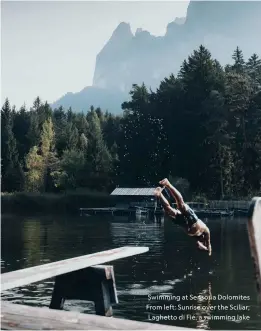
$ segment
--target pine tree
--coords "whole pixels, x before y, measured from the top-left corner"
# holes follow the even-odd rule
[[[62,157],[61,156],[66,148],[67,144],[66,127],[67,129],[67,115],[61,106],[59,109],[55,109],[53,112],[53,119],[55,135],[55,148],[57,152],[58,157]]]
[[[79,141],[79,133],[77,128],[72,122],[68,122],[66,128],[65,132],[66,142],[65,149],[76,149]]]
[[[43,103],[39,97],[39,96],[34,100],[33,104],[33,108],[30,110],[33,112],[38,115],[37,116],[40,129],[41,128],[43,124],[48,118],[52,116],[52,110],[50,106],[47,102]]]
[[[88,141],[87,138],[84,133],[82,133],[79,138],[79,150],[83,152],[84,153],[86,153],[88,145]]]
[[[73,122],[75,120],[76,114],[74,113],[73,112],[71,107],[70,106],[67,112],[67,116],[66,114],[67,118],[68,123],[69,122]]]
[[[182,122],[182,127],[183,132],[180,140],[181,142],[179,158],[183,160],[182,165],[182,171],[179,176],[188,179],[193,190],[198,191],[202,189],[202,185],[208,182],[209,176],[207,169],[209,169],[209,152],[210,146],[206,143],[207,129],[207,124],[211,115],[205,106],[206,102],[214,91],[218,91],[222,93],[224,89],[224,73],[217,61],[212,59],[211,54],[204,46],[200,46],[183,64],[178,76],[182,86],[182,93],[181,100],[183,111],[183,116],[179,117]],[[191,167],[189,160],[193,160],[193,167]]]
[[[43,168],[44,166],[43,172],[44,188],[43,186],[44,191],[50,191],[52,188],[52,178],[51,174],[56,170],[58,161],[55,151],[55,145],[54,141],[55,135],[53,123],[51,117],[49,117],[43,124],[41,135],[40,152],[41,155],[43,159]]]
[[[30,123],[26,138],[28,139],[29,143],[29,148],[36,146],[40,143],[40,133],[41,135],[39,120],[37,113],[33,111],[31,111],[30,114]]]
[[[41,149],[41,154],[44,158],[48,158],[50,152],[53,150],[54,146],[54,132],[53,123],[51,118],[48,118],[43,124],[41,135],[41,146],[40,151]]]
[[[104,137],[104,139],[109,149],[110,148],[111,148],[114,143],[114,142],[119,140],[120,126],[121,117],[113,115],[112,114],[106,113],[104,117],[104,120],[102,124],[102,130]]]
[[[100,107],[99,107],[95,109],[95,111],[97,114],[100,121],[102,127],[104,120],[104,115]]]
[[[89,132],[87,158],[87,163],[88,161],[90,171],[89,176],[90,185],[96,186],[104,189],[108,185],[109,175],[112,169],[112,161],[110,153],[104,141],[102,133],[100,121],[96,112],[92,110],[89,115]]]
[[[24,105],[23,107],[21,107],[19,111],[14,114],[14,121],[13,130],[17,143],[17,147],[19,156],[19,160],[23,165],[25,156],[29,151],[30,147],[30,142],[28,138],[28,134],[30,125],[30,113],[26,111],[26,109]]]
[[[208,152],[207,157],[209,161],[207,174],[208,176],[208,182],[202,185],[203,190],[210,193],[215,198],[223,198],[226,196],[231,194],[233,190],[232,177],[233,177],[232,173],[234,169],[231,151],[231,137],[229,133],[229,127],[227,119],[227,109],[225,103],[225,99],[223,94],[217,91],[212,91],[208,99],[205,100],[204,104],[205,111],[208,115],[208,119],[204,124],[206,127],[206,135],[205,139],[208,147]]]
[[[249,112],[253,90],[249,77],[244,74],[240,74],[231,72],[226,75],[226,92],[225,96],[226,100],[226,105],[229,112],[228,118],[229,122],[229,128],[232,139],[234,155],[234,162],[236,169],[236,173],[233,179],[236,189],[238,193],[245,194],[248,185],[245,181],[245,175],[248,170],[246,166],[247,156],[247,151],[250,145],[250,141],[249,136],[250,132],[247,123],[249,122],[251,114]]]
[[[86,117],[82,112],[81,114],[77,114],[75,119],[74,123],[78,131],[79,135],[84,134],[86,136],[88,132],[88,123]]]
[[[56,167],[58,161],[55,154],[54,149],[54,132],[53,123],[51,117],[43,123],[39,146],[33,146],[30,150],[26,158],[26,166],[27,170],[26,175],[26,186],[27,190],[35,192],[38,191],[44,192],[50,190],[51,184],[51,175]]]
[[[128,174],[128,180],[134,184],[132,185],[144,185],[147,183],[148,159],[150,152],[150,147],[148,143],[149,138],[148,134],[149,126],[149,93],[144,83],[140,86],[134,84],[132,90],[130,91],[131,101],[123,103],[122,107],[125,113],[125,117],[122,122],[122,129],[121,148],[120,152],[121,156],[121,168],[123,167]]]
[[[35,100],[33,102],[33,110],[36,112],[39,110],[42,104],[42,102],[39,96],[37,96]]]
[[[253,86],[255,90],[261,90],[261,59],[259,58],[257,54],[253,54],[249,59],[246,64],[247,73],[251,78],[253,82]]]
[[[160,178],[167,175],[169,177],[172,172],[174,176],[184,176],[183,169],[184,169],[182,156],[183,152],[183,139],[177,139],[177,137],[182,137],[184,134],[184,129],[182,125],[184,121],[184,109],[183,98],[184,90],[180,79],[176,78],[172,73],[168,78],[166,78],[161,82],[156,94],[153,97],[155,106],[154,116],[157,118],[153,121],[154,130],[153,128],[153,135],[156,138],[154,143],[155,149],[154,155],[155,161],[152,163],[155,164],[155,178]]]
[[[26,157],[25,164],[26,164],[25,183],[25,187],[26,191],[31,192],[38,192],[43,191],[44,185],[44,165],[43,158],[39,153],[38,148],[39,147],[35,146],[30,149],[30,150]]]
[[[7,98],[1,110],[1,125],[2,129],[1,136],[1,141],[2,167],[1,171],[2,175],[2,191],[12,192],[14,191],[18,191],[22,189],[22,177],[21,166],[18,161],[18,155],[16,139],[15,139],[13,131],[13,113],[11,109],[10,104]]]
[[[67,190],[74,189],[78,187],[82,186],[82,179],[85,163],[84,151],[74,150],[65,150],[61,159],[59,166],[59,171],[55,170],[52,174],[53,180],[54,178],[55,186],[62,190]]]
[[[233,66],[232,64],[231,69],[235,72],[239,74],[242,74],[244,72],[245,68],[245,63],[243,54],[242,49],[241,51],[239,47],[237,47],[232,56],[232,58],[234,61]]]

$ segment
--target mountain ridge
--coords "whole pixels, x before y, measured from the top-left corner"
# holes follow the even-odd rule
[[[54,103],[54,106],[71,104],[72,108],[79,111],[87,111],[90,105],[103,108],[115,113],[121,112],[121,103],[127,99],[132,85],[144,83],[153,89],[159,85],[160,81],[172,73],[176,74],[183,60],[202,44],[209,49],[212,54],[222,65],[231,62],[232,53],[238,45],[243,51],[244,55],[248,57],[255,52],[261,53],[261,39],[259,35],[261,30],[261,2],[229,1],[190,1],[187,11],[186,18],[176,18],[166,26],[166,32],[164,36],[154,36],[148,31],[138,28],[133,35],[130,24],[122,21],[112,33],[111,37],[97,55],[92,86],[72,95],[66,95]]]

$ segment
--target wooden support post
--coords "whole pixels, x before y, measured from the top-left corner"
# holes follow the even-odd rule
[[[104,266],[100,265],[92,268],[94,272],[93,276],[98,278],[95,279],[96,283],[96,289],[94,295],[94,299],[96,314],[109,317],[113,315],[112,308],[112,304],[118,303],[116,285],[114,273],[113,266]]]
[[[261,299],[261,198],[254,198],[249,209],[248,228],[249,239],[250,243],[251,253],[255,270],[255,274],[257,283],[257,290],[259,295],[260,301]]]
[[[112,304],[118,303],[114,273],[113,266],[104,266],[100,265],[98,266],[90,267],[82,270],[78,270],[73,272],[62,275],[56,277],[50,308],[53,309],[62,309],[65,299],[73,299],[93,301],[95,305],[95,310],[97,315],[108,316],[112,316]]]
[[[55,278],[55,282],[53,291],[51,301],[49,308],[54,309],[58,309],[62,310],[64,306],[64,303],[65,299],[63,295],[64,291],[63,292],[63,287],[64,285],[62,276],[58,276]]]
[[[97,315],[106,316],[112,316],[112,308],[110,300],[110,295],[108,283],[107,283],[103,281],[99,284],[97,284],[96,291],[94,298],[95,310]]]

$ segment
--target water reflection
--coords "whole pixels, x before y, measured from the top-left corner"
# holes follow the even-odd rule
[[[37,265],[37,261],[41,261],[42,247],[42,234],[41,223],[34,219],[30,219],[32,220],[25,220],[25,225],[23,229],[23,239],[24,247],[23,251],[24,263],[24,268],[28,267],[32,265]]]
[[[211,282],[209,282],[208,287],[199,293],[197,301],[197,307],[199,307],[199,309],[194,311],[194,313],[197,319],[197,328],[208,329],[209,329],[209,321],[211,314],[211,308],[212,301],[211,299],[212,295],[211,286]]]
[[[2,218],[2,257],[1,264],[2,272],[10,271],[41,264],[126,245],[148,246],[150,252],[113,262],[116,275],[117,289],[120,302],[114,308],[114,316],[143,321],[148,321],[149,315],[154,316],[159,312],[150,312],[146,307],[149,303],[156,306],[173,305],[189,306],[193,304],[204,309],[188,309],[185,313],[197,316],[197,320],[163,320],[159,323],[206,329],[257,329],[261,328],[260,308],[257,303],[257,297],[245,221],[244,219],[216,219],[206,220],[211,230],[212,236],[213,255],[210,259],[206,254],[200,254],[196,248],[195,242],[180,229],[167,219],[160,217],[149,220],[143,217],[133,219],[126,217],[99,216],[67,218],[43,217],[29,218]],[[247,304],[251,306],[250,315],[250,321],[238,323],[231,321],[215,320],[211,317],[218,315],[218,312],[211,310],[211,306],[218,304],[210,298],[219,294],[230,295],[249,295],[250,299]],[[3,293],[3,299],[18,303],[39,306],[49,306],[54,281],[50,279],[40,283],[32,284],[23,288],[13,289]],[[66,302],[65,309],[90,313],[94,313],[94,308],[92,303],[76,300]],[[160,314],[177,317],[181,315],[182,311],[175,311],[163,310]],[[180,301],[174,300],[164,300],[155,296],[167,294],[174,298],[181,297]],[[229,300],[224,299],[218,302],[224,304],[230,304]],[[196,296],[198,300],[190,300],[190,296]],[[156,297],[152,300],[148,300],[151,295]]]

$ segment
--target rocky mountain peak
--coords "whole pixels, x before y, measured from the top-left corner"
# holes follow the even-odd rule
[[[131,29],[131,28],[130,24],[125,22],[121,22],[116,28],[113,32],[111,37],[110,40],[115,39],[121,39],[132,38],[133,36]]]

